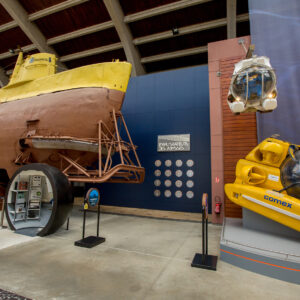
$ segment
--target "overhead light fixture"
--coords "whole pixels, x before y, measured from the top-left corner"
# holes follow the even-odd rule
[[[179,29],[177,27],[173,27],[172,30],[172,34],[174,35],[178,35],[179,33]]]

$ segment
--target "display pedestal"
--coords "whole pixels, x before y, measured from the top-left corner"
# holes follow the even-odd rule
[[[206,269],[213,270],[217,271],[216,270],[217,262],[218,258],[217,256],[209,255],[204,255],[197,253],[196,253],[192,262],[191,266],[194,267]]]
[[[202,268],[205,269],[212,270],[216,271],[217,262],[218,258],[217,256],[209,255],[208,254],[208,195],[204,192],[202,199],[202,254],[198,253],[196,253],[191,264],[192,267]]]
[[[100,206],[99,199],[100,195],[98,190],[93,188],[88,191],[88,192],[84,202],[83,226],[82,237],[82,239],[74,242],[74,245],[77,246],[87,248],[91,248],[96,246],[104,242],[105,242],[105,238],[101,237],[99,237],[100,215]],[[85,232],[86,216],[86,212],[88,208],[88,202],[93,204],[92,206],[98,205],[97,214],[97,236],[91,236],[85,237]],[[95,198],[95,197],[95,192],[97,196],[97,198]]]
[[[105,242],[105,238],[101,237],[93,236],[89,236],[77,241],[74,242],[75,246],[83,247],[87,248],[91,248],[100,244],[104,242]]]

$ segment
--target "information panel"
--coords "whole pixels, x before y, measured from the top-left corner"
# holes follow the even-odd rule
[[[177,135],[158,135],[157,150],[159,152],[177,152],[190,151],[190,134],[179,134]]]

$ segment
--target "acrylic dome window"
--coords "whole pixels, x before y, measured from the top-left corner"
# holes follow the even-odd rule
[[[6,214],[8,223],[11,229],[33,236],[38,235],[43,236],[55,232],[66,220],[73,206],[73,201],[71,193],[70,185],[66,177],[56,168],[42,164],[31,164],[20,168],[13,176],[8,186],[6,197]]]
[[[270,64],[269,58],[265,57],[254,57],[249,59],[243,60],[236,64],[228,96],[228,103],[231,110],[234,113],[262,111],[266,112],[274,110],[277,106],[276,75]]]

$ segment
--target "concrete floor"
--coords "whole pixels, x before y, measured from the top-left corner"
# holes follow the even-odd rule
[[[299,299],[300,291],[300,286],[273,279],[237,268],[222,261],[218,261],[217,272],[189,267],[195,252],[200,251],[201,241],[199,223],[162,220],[105,214],[101,215],[101,235],[107,238],[105,243],[91,249],[80,248],[74,246],[74,241],[81,238],[81,225],[82,219],[76,211],[70,221],[70,230],[61,229],[58,233],[45,238],[25,238],[6,230],[0,230],[0,240],[2,244],[14,235],[16,244],[10,243],[0,249],[0,288],[8,290],[33,299],[178,299]],[[219,246],[221,226],[209,225],[209,254],[219,255]],[[87,228],[87,234],[95,234],[96,214],[92,213],[88,215]]]

